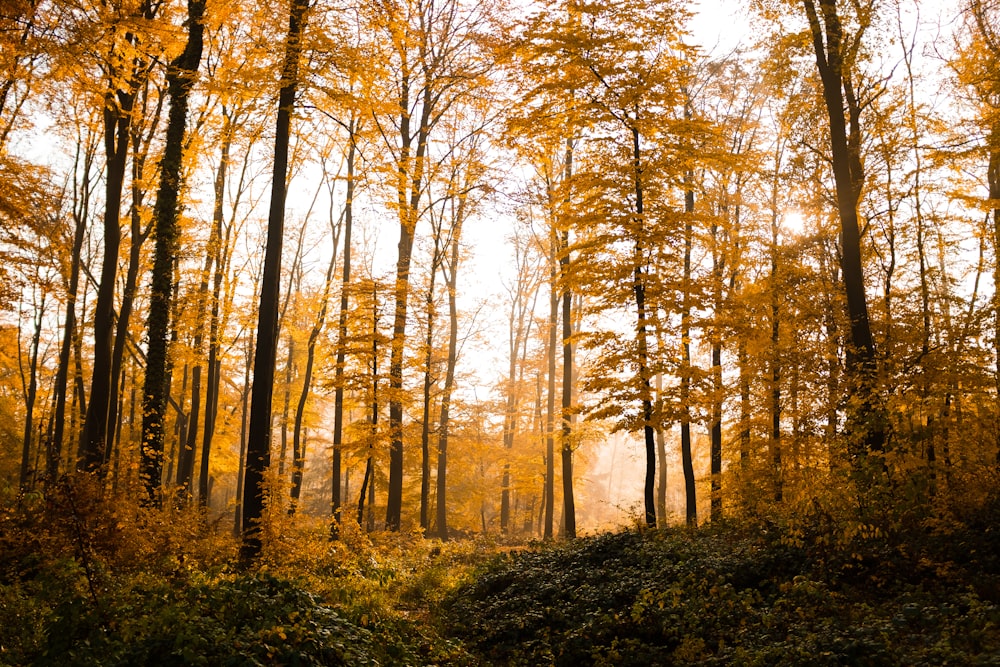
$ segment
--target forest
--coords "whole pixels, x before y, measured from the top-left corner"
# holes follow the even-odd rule
[[[823,664],[995,664],[1000,658],[1000,306],[1000,3],[966,0],[957,5],[911,0],[755,0],[747,5],[679,0],[286,0],[0,0],[0,626],[0,664],[368,664]]]

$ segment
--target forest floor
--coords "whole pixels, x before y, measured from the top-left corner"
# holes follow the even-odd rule
[[[987,499],[965,509],[933,507],[864,509],[810,501],[791,511],[718,522],[698,529],[629,530],[549,543],[504,544],[485,538],[441,542],[415,534],[367,535],[351,529],[332,542],[324,526],[306,519],[282,519],[267,538],[265,558],[252,573],[234,566],[235,541],[188,511],[147,513],[67,494],[33,508],[23,502],[0,511],[0,665],[851,665],[1000,665],[1000,501]]]

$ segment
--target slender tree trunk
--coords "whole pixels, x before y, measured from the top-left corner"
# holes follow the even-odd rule
[[[721,339],[717,339],[712,342],[712,360],[713,394],[712,410],[710,463],[711,481],[711,494],[710,517],[713,522],[722,519],[722,421],[723,395],[722,361],[721,357],[722,349]]]
[[[661,417],[657,418],[656,431],[656,453],[658,469],[657,474],[656,511],[658,525],[666,527],[667,518],[667,476],[668,472],[665,430]],[[657,401],[662,406],[663,402],[662,373],[657,373],[656,378]]]
[[[110,393],[110,380],[114,319],[114,295],[121,238],[120,220],[121,199],[129,142],[129,127],[134,94],[119,92],[115,101],[115,94],[109,94],[104,113],[106,164],[104,232],[104,256],[94,315],[94,344],[93,369],[87,413],[79,443],[78,468],[90,472],[98,472],[104,457]]]
[[[424,356],[423,404],[421,431],[421,483],[419,515],[421,528],[425,535],[429,528],[430,472],[430,445],[432,389],[434,381],[433,374],[433,343],[436,312],[434,296],[437,271],[441,260],[440,256],[439,239],[436,234],[430,271],[428,291],[425,299],[427,322]]]
[[[993,269],[993,280],[994,284],[993,309],[994,319],[995,387],[1000,398],[1000,206],[995,206],[992,211],[992,232],[994,249],[996,257]],[[991,201],[1000,201],[1000,121],[994,123],[990,133],[988,173],[989,196]],[[1000,415],[997,422],[995,440],[996,449],[996,462],[1000,465]]]
[[[645,236],[644,223],[644,210],[641,155],[640,148],[640,134],[638,128],[632,126],[631,130],[633,147],[633,179],[635,199],[635,212],[634,223],[638,226],[633,254],[634,273],[633,288],[637,311],[636,341],[640,396],[643,419],[643,429],[646,461],[644,487],[645,522],[648,527],[656,527],[656,513],[655,483],[656,471],[656,448],[650,375],[647,333],[646,283],[642,269],[645,263],[643,240]]]
[[[545,512],[543,537],[547,540],[554,537],[554,465],[555,443],[555,400],[556,378],[556,354],[558,334],[559,295],[558,268],[558,257],[559,249],[558,234],[553,216],[550,240],[550,307],[548,323],[547,360],[547,405],[545,431],[546,435],[546,463],[544,498]]]
[[[349,306],[349,286],[351,278],[351,253],[353,218],[353,203],[355,182],[354,173],[356,153],[355,133],[358,129],[356,122],[353,118],[349,128],[349,141],[347,163],[346,195],[344,213],[344,235],[340,306],[338,322],[338,331],[334,385],[335,389],[334,422],[331,480],[332,484],[331,510],[333,518],[333,533],[334,537],[341,520],[341,488],[342,446],[344,415],[344,378],[347,344],[347,322]],[[363,507],[359,511],[358,521],[360,526]]]
[[[572,330],[572,292],[569,286],[570,252],[569,243],[569,228],[560,231],[560,247],[559,260],[563,307],[562,314],[563,365],[562,388],[562,427],[561,436],[564,516],[564,535],[569,538],[576,538],[575,500],[573,490],[572,394],[573,384],[573,363]],[[568,198],[569,187],[572,182],[574,145],[572,139],[566,139],[565,177]]]
[[[684,232],[684,256],[682,309],[681,320],[682,356],[682,371],[680,381],[681,423],[681,448],[683,475],[685,480],[686,522],[688,526],[697,526],[697,499],[693,463],[691,436],[691,422],[690,389],[692,377],[690,344],[691,314],[691,293],[692,289],[691,270],[691,262],[693,227],[691,217],[694,212],[694,193],[691,183],[694,175],[688,172],[685,177],[687,184],[685,195],[685,208],[686,218]]]
[[[446,280],[448,293],[449,315],[449,333],[448,356],[446,374],[441,400],[439,424],[436,510],[437,536],[443,540],[448,540],[447,505],[447,473],[450,420],[450,405],[454,386],[458,352],[457,276],[459,260],[459,233],[453,233],[451,241],[451,250],[450,269]]]
[[[240,561],[246,567],[259,558],[262,549],[261,522],[267,500],[264,476],[270,464],[271,411],[278,332],[278,311],[280,288],[280,271],[291,120],[294,109],[302,35],[305,25],[308,0],[291,0],[289,23],[282,69],[274,149],[274,163],[266,248],[261,286],[253,385],[244,487],[242,533]]]
[[[82,182],[78,177],[73,180],[81,183],[82,192],[79,200],[75,189],[73,210],[74,230],[68,280],[66,311],[57,372],[54,389],[53,436],[50,440],[46,462],[46,483],[54,482],[59,475],[59,466],[64,448],[64,436],[66,413],[66,396],[68,385],[73,343],[77,337],[76,308],[83,245],[89,208],[90,194],[89,177],[93,162],[93,153],[88,147],[84,149],[82,175]],[[79,149],[74,164],[74,173],[79,166]]]
[[[244,366],[243,388],[241,393],[240,432],[239,441],[240,449],[234,517],[234,536],[239,537],[242,533],[242,514],[248,436],[249,420],[249,401],[251,390],[251,381],[252,359],[251,351],[255,346],[252,336],[248,330],[247,335],[251,337],[246,343]]]
[[[141,260],[141,250],[150,230],[143,232],[141,211],[146,193],[143,184],[146,159],[148,151],[143,151],[143,131],[133,123],[132,128],[132,163],[129,254],[127,273],[117,320],[111,363],[107,432],[108,436],[105,448],[103,465],[106,469],[116,445],[120,422],[119,384],[123,381],[122,369],[125,351],[130,337],[129,330],[138,283]],[[163,96],[158,96],[149,135],[153,134],[158,126],[163,104]],[[145,113],[148,96],[144,91],[141,112]]]
[[[778,241],[779,233],[777,205],[772,200],[771,223],[771,252],[770,305],[771,343],[770,368],[770,405],[771,431],[769,444],[772,470],[773,496],[776,502],[783,501],[783,475],[781,425],[782,412],[781,391],[782,371],[780,341],[780,313],[778,271]]]
[[[133,179],[133,205],[131,215],[131,227],[129,259],[125,283],[122,294],[122,301],[116,324],[114,343],[112,351],[108,413],[106,432],[108,436],[105,446],[103,465],[108,465],[117,440],[117,428],[120,423],[120,415],[119,386],[123,380],[122,371],[125,349],[129,339],[129,330],[136,292],[141,261],[141,247],[145,240],[141,227],[141,220],[139,209],[144,195]],[[138,156],[134,154],[133,163],[140,163]]]
[[[289,414],[291,402],[291,387],[294,377],[295,340],[289,331],[286,348],[287,352],[282,394],[282,406],[280,416],[280,440],[278,470],[279,477],[283,479],[285,474],[285,466],[287,455]]]
[[[193,348],[195,365],[192,372],[192,391],[187,438],[183,448],[185,455],[184,477],[181,483],[183,497],[189,501],[193,496],[194,467],[197,451],[199,422],[201,417],[203,368],[202,364],[204,320],[209,294],[209,279],[215,259],[216,252],[215,225],[213,220],[213,230],[210,234],[206,249],[204,261],[195,301]],[[207,506],[208,487],[209,483],[208,460],[202,456],[199,480],[199,505]],[[211,383],[210,373],[206,385]]]
[[[139,78],[146,64],[138,56],[129,64],[130,70],[125,76],[125,87],[106,91],[103,113],[106,161],[104,231],[104,252],[94,316],[94,343],[93,370],[90,391],[91,395],[79,443],[77,468],[83,471],[98,472],[102,466],[106,446],[111,386],[114,328],[114,297],[121,239],[120,219],[122,194],[128,154],[131,121]],[[139,15],[148,20],[152,20],[154,9],[149,0],[144,0],[138,10]],[[135,36],[130,33],[125,36],[126,42],[135,43]]]
[[[204,0],[188,0],[188,39],[185,49],[171,64],[168,74],[168,91],[170,102],[166,140],[161,164],[160,181],[154,213],[156,243],[148,320],[149,344],[143,402],[143,421],[140,468],[140,479],[145,491],[147,503],[158,507],[162,500],[160,490],[162,468],[164,425],[168,392],[167,377],[167,340],[173,291],[172,275],[178,244],[179,230],[177,225],[178,199],[181,183],[183,146],[187,122],[188,99],[202,55]]]
[[[31,353],[30,366],[28,370],[28,380],[24,389],[25,407],[25,420],[22,447],[22,456],[20,472],[20,489],[22,493],[28,489],[29,473],[32,467],[30,462],[34,428],[34,407],[37,395],[38,373],[38,361],[40,342],[45,306],[45,295],[43,291],[34,313],[34,329],[31,341]],[[22,357],[19,352],[18,358]]]
[[[222,289],[228,260],[228,232],[223,239],[224,216],[223,212],[230,151],[233,138],[234,126],[228,109],[223,105],[225,121],[219,162],[214,185],[213,225],[207,251],[212,257],[211,263],[214,267],[211,300],[204,426],[201,449],[199,479],[199,505],[207,508],[209,501],[209,467],[217,413],[221,378],[220,341]]]
[[[750,416],[751,412],[750,399],[750,384],[749,357],[745,341],[741,336],[738,342],[737,357],[739,372],[740,400],[740,465],[745,469],[750,454],[751,432]]]
[[[369,449],[364,476],[359,496],[357,519],[359,526],[363,524],[366,494],[369,499],[369,517],[373,517],[374,493],[374,447],[378,434],[379,404],[378,395],[378,318],[374,316],[372,331],[372,376]],[[368,530],[372,531],[374,527],[370,519]],[[373,310],[376,302],[373,297]]]
[[[508,534],[510,527],[510,510],[511,460],[517,425],[518,399],[517,375],[517,358],[521,345],[520,339],[522,323],[518,321],[517,310],[518,306],[517,301],[521,296],[519,290],[514,296],[510,313],[508,347],[509,361],[505,392],[505,405],[502,438],[504,451],[501,484],[500,530],[502,534]]]
[[[396,274],[394,319],[390,363],[389,433],[390,437],[389,478],[387,493],[386,528],[391,531],[399,531],[401,523],[403,472],[403,443],[402,428],[403,406],[403,366],[405,347],[410,268],[413,244],[423,186],[423,173],[434,97],[429,85],[425,85],[417,136],[417,146],[411,158],[412,142],[408,94],[401,97],[400,136],[404,139],[398,170],[398,197],[400,209],[400,233]]]
[[[294,514],[300,500],[305,459],[305,448],[302,435],[306,404],[310,393],[315,362],[316,345],[325,326],[330,292],[336,268],[336,249],[339,239],[339,231],[331,219],[331,226],[333,226],[333,248],[327,270],[319,309],[307,342],[307,355],[302,387],[295,411],[293,428],[292,467],[289,514]],[[352,165],[348,165],[348,179],[352,178]],[[339,485],[339,473],[334,483]],[[353,159],[349,155],[348,162]]]

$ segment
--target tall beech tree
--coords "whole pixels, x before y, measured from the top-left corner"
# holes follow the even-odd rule
[[[291,0],[281,73],[274,147],[274,159],[264,263],[261,281],[253,380],[244,477],[243,481],[241,563],[247,566],[259,557],[262,549],[261,522],[267,500],[265,478],[270,462],[272,400],[277,346],[281,262],[291,123],[299,81],[299,64],[309,5],[308,0]]]
[[[94,353],[89,402],[78,449],[78,469],[97,472],[104,462],[112,384],[111,380],[115,321],[114,305],[121,240],[120,216],[122,195],[128,158],[134,108],[139,89],[148,73],[150,58],[142,52],[145,47],[142,36],[136,32],[134,26],[153,19],[158,5],[150,0],[144,0],[135,7],[133,15],[111,26],[111,33],[116,37],[107,41],[106,73],[109,84],[103,98],[103,125],[106,163],[105,172],[105,207],[103,223],[104,240],[102,264],[94,313]]]
[[[863,137],[861,123],[862,106],[854,87],[855,62],[873,7],[859,7],[853,32],[846,31],[835,0],[802,0],[809,27],[829,123],[829,136],[838,214],[840,220],[841,248],[840,260],[850,322],[850,345],[847,351],[847,365],[854,402],[849,445],[852,460],[859,464],[858,456],[883,450],[885,442],[885,415],[878,396],[876,351],[870,327],[862,260],[858,206],[866,180],[861,155]]]
[[[169,108],[164,150],[160,170],[160,181],[154,213],[156,241],[151,287],[150,305],[147,324],[149,342],[145,384],[143,394],[143,422],[140,473],[148,504],[159,505],[161,500],[159,492],[162,470],[164,427],[167,385],[166,380],[168,331],[173,293],[173,269],[179,243],[179,231],[177,223],[184,145],[190,93],[195,81],[203,50],[205,0],[188,0],[186,25],[188,37],[183,51],[171,62],[167,73]]]

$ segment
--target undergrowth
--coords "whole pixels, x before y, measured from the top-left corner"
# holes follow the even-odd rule
[[[680,528],[608,534],[497,558],[448,598],[442,616],[453,634],[463,640],[484,665],[1000,665],[1000,572],[997,548],[1000,503],[993,500],[963,513],[936,508],[902,510],[883,506],[871,513],[811,500],[781,512],[693,529]]]
[[[975,665],[1000,664],[1000,499],[990,496],[944,504],[887,503],[881,498],[862,506],[808,499],[696,529],[629,530],[568,541],[512,546],[483,538],[442,543],[415,533],[369,535],[348,524],[332,542],[325,521],[276,513],[267,526],[264,557],[252,572],[236,569],[237,541],[194,508],[148,511],[68,480],[43,496],[28,497],[0,509],[0,665]]]

